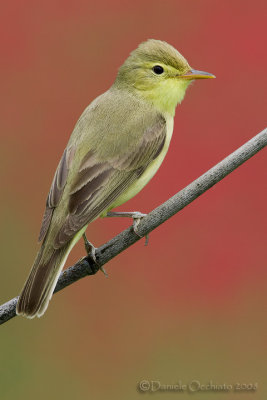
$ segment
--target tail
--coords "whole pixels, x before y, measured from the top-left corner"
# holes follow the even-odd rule
[[[47,247],[43,244],[36,258],[30,273],[18,301],[16,309],[17,315],[22,315],[30,318],[39,317],[43,315],[47,308],[60,274],[61,270],[62,270],[72,246],[69,243],[58,249],[51,250],[47,256]]]

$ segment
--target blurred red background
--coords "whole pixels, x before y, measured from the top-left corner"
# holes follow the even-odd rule
[[[218,384],[257,383],[258,387],[254,394],[234,393],[234,398],[266,399],[266,200],[267,194],[266,149],[244,165],[150,235],[148,248],[140,241],[107,265],[108,280],[101,274],[83,280],[56,295],[44,317],[36,320],[14,319],[1,327],[0,381],[1,385],[1,399],[51,398],[138,399],[141,395],[136,388],[141,379],[155,380],[168,384],[197,380],[204,384],[212,381]],[[202,0],[190,2],[174,1],[97,2],[87,1],[16,1],[1,3],[0,25],[1,57],[0,71],[1,89],[0,103],[1,167],[1,303],[18,294],[28,273],[38,248],[37,238],[47,193],[56,167],[75,123],[85,107],[112,84],[119,66],[137,45],[148,38],[166,40],[180,51],[194,68],[214,73],[217,80],[196,82],[188,91],[184,101],[176,113],[174,134],[168,156],[156,176],[142,192],[121,209],[148,212],[196,178],[265,127],[266,101],[266,54],[265,1],[226,0],[222,1]],[[128,226],[130,221],[107,219],[94,222],[88,229],[88,237],[96,245],[100,245]],[[83,245],[79,243],[66,264],[71,264],[84,255]],[[218,400],[232,397],[232,390],[229,394],[209,392],[209,396]],[[159,392],[154,395],[163,399],[171,397],[171,393]],[[200,390],[195,396],[204,400],[208,394]],[[177,393],[178,398],[187,398],[189,393]]]

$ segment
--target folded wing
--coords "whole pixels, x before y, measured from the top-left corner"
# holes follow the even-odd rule
[[[55,238],[54,247],[59,248],[68,242],[78,231],[97,217],[110,206],[114,203],[114,201],[138,179],[149,165],[160,153],[163,148],[166,136],[166,126],[165,119],[159,115],[154,124],[145,130],[141,138],[135,147],[134,151],[127,152],[118,158],[114,157],[104,162],[100,160],[94,150],[90,150],[83,159],[75,179],[72,184],[69,199],[68,209],[69,213],[63,225]]]

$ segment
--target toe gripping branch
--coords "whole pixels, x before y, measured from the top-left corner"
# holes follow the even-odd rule
[[[88,255],[82,259],[85,260],[86,260],[89,265],[89,266],[91,273],[88,273],[88,275],[93,275],[100,270],[103,272],[106,277],[108,277],[108,275],[103,266],[99,266],[99,265],[96,258],[96,249],[92,243],[88,241],[87,236],[86,238],[85,232],[83,235],[84,243],[87,254]]]
[[[81,261],[84,262],[86,262],[87,265],[86,266],[88,274],[89,275],[94,275],[100,270],[100,266],[95,262],[91,256],[92,255],[88,255],[88,256],[83,257]]]

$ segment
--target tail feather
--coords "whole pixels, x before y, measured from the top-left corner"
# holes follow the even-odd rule
[[[48,257],[44,257],[44,246],[42,246],[33,265],[32,269],[23,289],[18,301],[16,311],[17,315],[23,315],[29,318],[32,318],[36,316],[40,317],[47,309],[49,301],[51,298],[59,276],[70,250],[70,245],[68,244],[58,249],[53,249]]]

